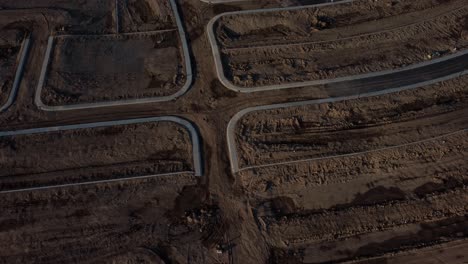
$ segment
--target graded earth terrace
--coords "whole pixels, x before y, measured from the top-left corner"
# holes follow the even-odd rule
[[[0,173],[0,190],[2,191],[26,188],[105,180],[149,175],[188,172],[194,170],[192,146],[190,135],[186,128],[178,124],[170,122],[151,122],[145,123],[85,128],[59,131],[44,133],[4,136],[0,137],[0,158],[2,162],[2,169]]]
[[[468,45],[468,8],[465,1],[458,0],[438,1],[434,0],[402,1],[376,1],[358,0],[350,2],[314,7],[297,8],[271,11],[245,12],[234,12],[221,15],[213,24],[213,29],[219,48],[219,54],[223,69],[219,69],[230,83],[239,88],[255,88],[279,85],[298,84],[309,81],[326,80],[349,76],[397,69],[410,65],[423,62],[465,49]]]
[[[375,97],[366,97],[357,99],[319,104],[312,104],[294,107],[287,107],[261,111],[254,111],[243,116],[237,125],[237,150],[240,154],[239,162],[241,167],[257,166],[306,159],[314,159],[355,153],[396,146],[429,139],[462,130],[467,128],[468,74],[463,76],[439,83],[423,87]]]
[[[425,246],[466,240],[468,223],[465,216],[467,195],[468,171],[465,165],[468,152],[468,123],[467,117],[468,76],[464,75],[444,82],[391,94],[334,102],[251,112],[245,115],[238,123],[237,136],[240,170],[237,174],[240,182],[249,196],[257,214],[260,228],[273,242],[272,257],[276,263],[283,263],[289,256],[301,263],[319,263],[340,262],[393,254]]]

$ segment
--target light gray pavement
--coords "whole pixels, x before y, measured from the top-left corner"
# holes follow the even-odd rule
[[[249,88],[238,86],[229,81],[225,75],[219,46],[214,31],[214,25],[219,18],[223,16],[237,14],[246,14],[272,12],[276,11],[293,10],[332,5],[349,3],[356,0],[344,0],[340,1],[320,4],[305,6],[299,6],[284,8],[275,8],[255,10],[238,11],[223,13],[213,18],[207,25],[207,33],[211,46],[214,59],[217,77],[225,87],[236,92],[244,93],[248,93],[264,91],[285,89],[292,88],[297,88],[316,85],[321,85],[348,81],[361,79],[380,76],[401,72],[438,63],[468,54],[468,50],[461,51],[456,53],[419,63],[397,69],[374,72],[364,74],[354,75],[330,79],[326,79],[291,83],[276,85],[270,85],[254,87]]]
[[[27,59],[30,47],[30,37],[28,36],[23,42],[21,47],[19,59],[19,63],[16,69],[13,85],[7,100],[5,104],[1,106],[0,107],[0,112],[4,111],[12,105],[15,99],[22,79],[25,63]]]
[[[41,133],[46,133],[60,131],[80,129],[104,127],[112,126],[144,123],[153,122],[172,122],[180,125],[187,129],[190,135],[192,146],[194,170],[193,172],[180,172],[168,174],[161,174],[145,176],[140,176],[116,179],[108,180],[96,181],[81,183],[52,186],[48,186],[7,191],[0,191],[0,193],[46,189],[50,188],[72,186],[77,185],[122,181],[130,179],[138,179],[154,177],[165,175],[188,173],[192,173],[196,176],[203,176],[203,165],[202,152],[200,142],[201,141],[198,130],[192,123],[185,119],[175,116],[163,116],[161,117],[144,118],[123,120],[92,123],[61,126],[28,129],[13,131],[4,131],[0,132],[0,137],[11,136],[36,134]]]
[[[235,173],[245,169],[250,169],[258,167],[264,167],[267,165],[256,166],[252,166],[244,168],[239,167],[238,158],[239,160],[236,141],[236,127],[239,120],[244,116],[249,113],[257,111],[276,109],[291,107],[310,105],[317,104],[336,102],[355,99],[374,96],[382,95],[416,88],[452,79],[468,74],[468,69],[467,69],[441,77],[399,87],[371,92],[361,93],[354,95],[313,100],[276,104],[252,107],[244,109],[233,116],[231,120],[229,121],[227,129],[227,140],[230,163],[232,172]],[[325,157],[328,158],[332,158],[345,156],[349,156],[350,154],[340,155]],[[284,162],[282,164],[293,163],[291,162]],[[273,163],[269,165],[281,164],[279,163]],[[361,152],[356,154],[362,154],[367,152]],[[396,147],[404,146],[405,145],[395,146]],[[307,161],[306,159],[301,161]]]
[[[54,45],[54,36],[49,37],[48,43],[41,71],[40,77],[35,96],[35,103],[39,109],[46,111],[61,111],[85,109],[104,107],[128,105],[147,103],[164,102],[174,100],[183,95],[190,89],[193,80],[193,76],[190,57],[184,28],[176,5],[175,0],[170,0],[171,7],[173,11],[182,47],[186,71],[186,81],[182,88],[174,94],[167,96],[147,98],[123,100],[93,103],[76,104],[59,106],[49,106],[43,103],[41,99],[41,94],[45,81],[52,50]],[[125,35],[130,34],[144,34],[143,32],[141,33],[125,33]]]

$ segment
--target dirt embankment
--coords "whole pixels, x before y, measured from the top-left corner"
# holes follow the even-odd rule
[[[332,103],[279,109],[250,113],[241,119],[237,127],[237,139],[241,165],[246,166],[251,166],[303,159],[323,157],[353,153],[394,146],[432,138],[467,128],[466,111],[468,92],[468,77],[463,77],[417,89],[404,91],[399,93]]]
[[[215,29],[221,48],[225,76],[236,85],[244,87],[252,87],[327,79],[400,68],[412,64],[443,56],[464,49],[468,46],[468,9],[463,1],[447,1],[441,2],[420,0],[407,5],[402,2],[392,4],[388,1],[359,1],[355,3],[289,11],[231,15],[220,18]],[[357,15],[366,12],[371,14],[361,16]]]
[[[147,0],[131,0],[129,1],[120,1],[119,10],[121,32],[140,32],[160,30],[175,29],[176,27],[174,15],[174,11],[172,9],[169,1]]]
[[[251,200],[259,228],[267,238],[271,247],[270,262],[281,263],[292,259],[298,263],[325,263],[364,259],[399,254],[411,250],[433,246],[444,248],[454,241],[466,247],[467,231],[468,172],[465,164],[468,149],[466,112],[467,106],[468,76],[463,76],[452,80],[416,89],[391,94],[332,103],[278,109],[251,113],[239,121],[238,140],[243,166],[254,166],[238,172],[238,180]],[[338,157],[328,155],[347,154]],[[398,147],[386,148],[390,144]],[[355,151],[368,151],[363,154]]]
[[[1,180],[1,189],[14,189],[34,186],[51,185],[136,176],[140,176],[174,172],[189,171],[193,169],[193,157],[191,140],[187,130],[183,127],[169,122],[158,122],[154,123],[71,130],[50,133],[0,137],[0,156],[2,161]]]
[[[393,149],[346,157],[251,169],[241,172],[239,178],[249,196],[256,213],[259,228],[266,233],[272,247],[272,263],[284,263],[285,259],[295,258],[298,263],[327,263],[389,255],[415,249],[436,245],[444,248],[446,243],[452,241],[462,241],[468,238],[466,211],[468,172],[465,166],[468,146],[467,132],[462,132],[453,135],[426,142]]]
[[[221,225],[219,221],[220,213],[196,186],[197,178],[189,175],[179,175],[121,182],[72,187],[31,193],[20,193],[5,195],[1,198],[2,213],[0,217],[0,260],[5,263],[31,263],[35,262],[54,263],[84,263],[88,262],[103,263],[128,263],[135,259],[140,263],[145,260],[155,263],[183,262],[187,259],[197,259],[197,263],[205,263],[225,261],[215,250],[210,250],[203,243],[212,243],[213,231]],[[196,214],[195,221],[187,222],[187,216]]]

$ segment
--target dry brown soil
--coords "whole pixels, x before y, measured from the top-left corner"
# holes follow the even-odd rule
[[[163,32],[140,33],[135,35],[109,36],[60,36],[55,39],[54,51],[51,57],[45,84],[41,94],[43,103],[47,105],[61,105],[100,102],[151,97],[169,96],[181,89],[186,80],[183,53],[181,49],[177,29]]]
[[[468,77],[465,76],[441,83],[416,89],[374,97],[363,98],[338,102],[277,109],[250,113],[243,117],[238,125],[237,139],[241,165],[251,166],[302,159],[316,158],[360,152],[411,143],[444,135],[465,129],[468,122],[467,102],[468,96]]]
[[[15,189],[46,185],[52,185],[109,179],[123,177],[140,176],[187,171],[193,170],[192,147],[190,136],[184,127],[170,122],[157,122],[131,125],[126,125],[98,128],[92,128],[35,134],[0,137],[0,160],[2,160],[2,169],[0,173],[0,190]]]
[[[376,1],[361,0],[351,3],[323,7],[277,12],[269,12],[257,14],[224,15],[215,25],[215,30],[221,50],[224,70],[226,77],[237,86],[252,87],[334,78],[399,68],[426,60],[450,54],[454,50],[462,50],[468,46],[468,8],[465,1],[457,0],[439,1],[435,0],[405,1]]]
[[[1,131],[170,115],[177,115],[192,121],[197,127],[202,139],[204,174],[201,178],[185,173],[175,175],[16,193],[0,193],[0,263],[334,263],[352,260],[361,263],[463,263],[467,261],[468,236],[467,147],[466,132],[446,134],[466,127],[466,77],[398,94],[257,114],[241,121],[252,128],[251,133],[239,147],[251,145],[251,152],[242,153],[243,166],[256,165],[362,151],[370,152],[341,157],[248,169],[236,174],[231,173],[226,138],[226,126],[233,115],[248,107],[356,94],[364,89],[371,92],[384,88],[393,88],[393,80],[382,79],[370,87],[353,86],[348,83],[245,94],[235,93],[225,88],[216,78],[210,46],[205,30],[210,19],[222,12],[313,3],[313,0],[280,0],[251,1],[220,5],[209,5],[197,0],[177,0],[189,43],[195,77],[191,90],[175,101],[56,112],[40,111],[33,102],[49,35],[72,34],[98,35],[115,33],[118,20],[122,32],[140,32],[157,29],[172,29],[173,19],[168,13],[168,1],[127,1],[128,7],[119,6],[120,17],[115,17],[115,1],[74,1],[52,0],[23,1],[3,0],[0,4],[0,17],[13,16],[20,19],[22,28],[31,33],[31,49],[15,103],[0,116]],[[189,169],[193,167],[191,149],[185,129],[170,123],[154,123],[123,128],[115,127],[23,136],[2,139],[0,170],[3,185],[36,186],[94,179],[104,179]],[[400,29],[403,40],[415,30],[408,25],[417,21],[427,36],[438,34],[445,39],[435,43],[451,47],[453,39],[436,30],[429,30],[444,17],[435,15],[465,2],[456,0],[438,1],[419,0],[415,1],[394,1],[393,8],[385,5],[388,1],[365,1],[376,6],[362,12],[357,15],[342,13],[343,24],[335,28],[300,34],[301,30],[288,30],[277,38],[269,30],[265,42],[275,44],[306,41],[313,36],[334,41],[337,37],[333,32],[356,38],[358,34],[383,30],[401,23],[406,26]],[[114,87],[117,92],[131,93],[144,86],[141,81]],[[98,94],[82,87],[89,101],[118,93]],[[263,43],[256,32],[253,39],[239,38],[235,44]],[[72,89],[77,78],[70,78],[61,89]],[[268,157],[260,149],[273,147],[275,157]],[[261,25],[250,22],[243,26],[247,30]],[[62,62],[51,66],[70,67],[63,56]],[[448,17],[448,26],[454,30],[458,26]],[[24,172],[26,177],[4,176]],[[383,45],[385,52],[396,52],[391,47]],[[132,53],[146,56],[149,49]],[[114,42],[124,46],[134,40]],[[93,66],[81,67],[72,69],[79,72]],[[405,74],[401,74],[396,83],[404,82]],[[340,13],[340,8],[331,8],[328,12]],[[382,147],[413,143],[389,149]],[[96,70],[105,72],[109,69],[98,66]],[[148,38],[142,38],[142,45],[148,45]],[[77,54],[86,54],[86,49],[80,49]],[[108,61],[120,55],[114,52]],[[376,16],[380,23],[371,23]],[[129,63],[136,58],[127,56]],[[286,141],[278,145],[278,138]],[[420,22],[426,16],[429,22]],[[266,124],[262,130],[257,124]],[[171,60],[168,65],[179,63]]]
[[[173,11],[168,1],[148,0],[144,1],[138,0],[131,0],[125,1],[119,0],[119,15],[121,32],[142,32],[159,30],[174,29],[176,28]]]

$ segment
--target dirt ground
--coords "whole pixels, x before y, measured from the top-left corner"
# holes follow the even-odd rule
[[[296,160],[347,154],[400,145],[441,136],[465,129],[467,122],[468,77],[464,76],[449,81],[416,89],[374,97],[329,103],[277,109],[250,113],[243,117],[238,126],[237,136],[238,150],[241,154],[241,165],[251,166]]]
[[[145,33],[131,35],[115,36],[111,35],[98,37],[92,36],[61,36],[55,39],[54,51],[51,57],[45,84],[41,94],[43,103],[50,106],[73,104],[102,102],[119,100],[166,96],[172,95],[182,88],[186,80],[183,53],[180,47],[177,30],[170,31]]]
[[[69,35],[68,25],[60,28],[59,36],[54,38],[53,51],[47,66],[47,72],[41,98],[44,104],[50,106],[90,103],[169,96],[176,93],[184,86],[186,79],[185,59],[183,55],[182,46],[173,12],[168,1],[163,3],[156,1],[113,1],[109,1],[95,4],[100,7],[107,7],[106,14],[112,14],[112,22],[104,25],[119,33],[132,33],[125,35],[97,35],[93,33],[76,35]],[[67,14],[71,15],[72,11],[67,10]]]
[[[119,1],[119,18],[122,32],[143,32],[161,30],[174,29],[176,28],[175,23],[174,14],[169,2],[170,1],[161,1],[153,0],[149,1],[129,0],[125,6],[124,1]]]
[[[221,48],[224,71],[227,78],[237,86],[252,87],[334,78],[399,68],[449,54],[453,51],[466,49],[468,42],[468,9],[464,1],[441,1],[427,0],[413,1],[408,4],[404,1],[371,1],[364,0],[346,4],[281,12],[269,12],[258,14],[227,15],[220,18],[214,29]]]
[[[27,12],[35,11],[43,14],[48,21],[49,17],[46,14],[52,10],[64,14],[66,17],[66,23],[54,25],[53,20],[49,20],[49,30],[56,30],[63,33],[74,34],[98,34],[115,33],[115,25],[116,21],[115,8],[115,1],[109,0],[83,1],[44,0],[28,1],[3,0],[0,4],[0,9],[8,11],[21,9]],[[23,18],[27,20],[27,17]]]
[[[373,79],[255,93],[236,93],[223,86],[217,78],[206,26],[211,19],[222,12],[313,4],[313,0],[269,1],[245,1],[228,4],[208,4],[198,0],[176,0],[187,38],[194,76],[190,90],[178,99],[166,102],[59,111],[40,111],[34,101],[49,35],[88,35],[82,43],[64,36],[57,37],[56,53],[68,53],[64,46],[104,48],[103,34],[127,33],[174,29],[174,19],[168,0],[121,1],[66,1],[58,0],[16,1],[0,0],[0,16],[20,17],[21,27],[31,34],[31,47],[15,102],[0,117],[0,131],[4,131],[161,116],[180,116],[193,123],[202,141],[203,177],[181,171],[193,170],[193,154],[187,131],[181,126],[166,122],[17,136],[0,139],[0,181],[2,190],[173,172],[177,174],[148,178],[0,194],[0,263],[316,263],[464,263],[468,261],[467,131],[467,77],[462,76],[437,84],[402,92],[327,104],[253,113],[240,120],[236,129],[241,171],[235,174],[231,170],[226,135],[228,123],[236,113],[249,107],[375,92],[419,81],[426,81],[449,69],[468,69],[467,59],[461,59],[408,73]],[[354,38],[366,32],[371,33],[398,26],[403,42],[422,24],[420,38],[440,37],[439,42],[428,41],[427,47],[451,47],[456,37],[449,37],[438,23],[443,19],[453,34],[462,24],[454,22],[462,12],[452,11],[464,1],[419,0],[410,2],[389,1],[361,1],[352,7],[363,12],[353,15],[344,9],[329,7],[328,15],[337,15],[343,23],[335,28],[305,33],[299,28],[279,34],[255,32],[224,42],[232,46],[275,44],[326,40],[335,41],[339,34]],[[88,64],[80,57],[92,55],[85,48],[56,60],[49,66],[78,73],[92,69],[125,80],[117,85],[100,78],[103,90],[89,89],[99,78],[75,87],[78,77],[63,78],[49,71],[48,84],[61,83],[60,89],[81,89],[82,98],[53,97],[49,88],[44,100],[51,104],[87,102],[145,96],[155,92],[147,90],[149,71],[162,71],[163,81],[168,83],[179,60],[174,59],[175,46],[156,52],[163,64],[137,71],[138,80],[128,81],[117,61],[134,64],[150,56],[155,37],[127,38],[120,36],[111,40],[126,53],[112,52],[102,57],[102,64]],[[271,18],[258,18],[255,23],[238,24],[237,30],[244,29],[249,32]],[[391,55],[400,49],[395,41],[381,47]],[[374,50],[376,43],[362,38],[359,45]],[[276,19],[284,24],[298,27],[297,22]],[[293,14],[297,21],[309,21],[297,13]],[[335,42],[344,49],[350,42]],[[436,15],[451,10],[452,16]],[[113,61],[113,67],[100,66]],[[330,56],[330,62],[342,57]],[[301,10],[304,16],[313,14]],[[138,49],[132,50],[137,41]]]
[[[25,135],[21,135],[0,137],[0,160],[2,160],[2,166],[0,186],[1,190],[16,189],[31,187],[101,180],[116,178],[188,171],[193,170],[192,151],[190,137],[185,128],[175,124],[166,122],[156,122],[151,124],[125,125],[97,128],[91,128]]]

